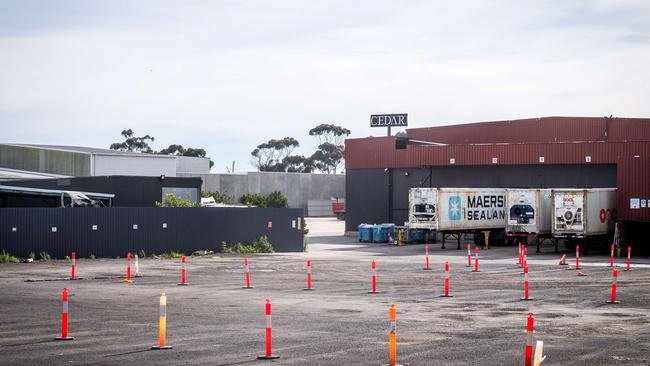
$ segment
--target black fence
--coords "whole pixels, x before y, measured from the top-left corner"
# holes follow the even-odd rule
[[[219,251],[220,243],[251,242],[266,234],[276,252],[294,252],[303,251],[304,209],[250,208],[197,208],[114,207],[110,208],[0,208],[0,249],[24,259],[33,251],[37,256],[41,252],[46,252],[56,258],[63,258],[74,250],[80,258],[92,255],[99,257],[125,256],[127,252],[145,251],[146,255],[164,253],[174,250],[188,254],[196,250],[208,250]]]

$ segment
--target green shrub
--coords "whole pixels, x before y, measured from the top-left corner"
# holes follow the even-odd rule
[[[202,197],[206,198],[209,197],[213,197],[216,203],[221,203],[230,205],[235,203],[234,199],[227,195],[218,191],[214,191],[216,192],[206,192],[202,193]]]
[[[41,261],[45,261],[46,262],[51,260],[51,256],[46,252],[40,252],[39,256]]]
[[[243,244],[238,242],[232,245],[230,245],[224,241],[220,243],[220,250],[222,253],[229,254],[257,253],[273,253],[273,248],[271,244],[266,236],[262,236],[257,240],[247,244]]]
[[[37,257],[36,256],[34,252],[30,252],[29,256],[28,257],[28,258],[33,260]]]
[[[281,192],[276,190],[269,194],[266,198],[267,207],[280,208],[287,208],[288,206],[288,200],[286,196]]]
[[[20,259],[8,253],[6,253],[3,249],[2,254],[0,254],[0,263],[20,263]]]
[[[259,193],[248,193],[243,195],[240,199],[240,203],[241,203],[248,206],[267,207],[267,204],[266,197]]]
[[[173,193],[168,193],[164,195],[163,202],[155,201],[155,205],[158,207],[201,207],[200,203],[193,201],[190,194],[188,193],[183,197],[180,196],[172,192]]]
[[[170,251],[169,256],[171,258],[180,258],[185,255],[183,254],[185,253],[175,251],[171,250],[173,251]]]

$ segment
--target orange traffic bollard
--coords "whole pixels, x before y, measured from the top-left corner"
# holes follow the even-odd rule
[[[474,267],[473,272],[479,272],[479,248],[480,247],[476,246],[475,251],[475,263]]]
[[[251,281],[249,267],[248,258],[244,258],[245,276],[245,283],[246,283],[245,287],[242,288],[247,289],[251,289],[254,287],[252,286],[251,285]]]
[[[625,271],[631,271],[631,248],[632,247],[628,246],[627,255],[627,265]]]
[[[533,350],[533,345],[534,323],[534,316],[532,312],[528,313],[527,327],[527,331],[525,351],[525,366],[532,366]]]
[[[445,262],[445,270],[444,289],[444,294],[439,296],[442,297],[451,297],[453,296],[449,294],[450,287],[449,282],[449,263],[447,262]]]
[[[166,314],[167,298],[165,293],[162,293],[160,297],[159,320],[159,343],[157,346],[153,346],[152,349],[161,350],[167,349],[171,349],[173,347],[166,345]]]
[[[371,265],[372,274],[371,281],[371,286],[372,290],[367,293],[380,293],[380,291],[377,291],[376,274],[376,263],[374,259],[373,258]]]
[[[428,248],[428,243],[425,243],[425,268],[424,266],[423,270],[432,270],[432,268],[430,268],[429,256],[428,253],[429,253]]]
[[[74,340],[74,337],[68,336],[68,291],[65,287],[62,292],[62,323],[61,336],[54,339],[56,340]]]
[[[132,283],[131,272],[131,255],[130,251],[127,255],[127,275],[126,279],[123,279],[122,282],[128,283]]]
[[[396,309],[395,304],[390,304],[389,315],[390,326],[389,331],[389,366],[397,366],[396,359]]]
[[[312,285],[312,281],[311,264],[311,260],[308,259],[307,262],[307,287],[303,289],[306,290],[313,290]]]
[[[271,301],[267,297],[265,307],[266,326],[265,349],[265,355],[258,356],[258,359],[276,359],[281,357],[273,354],[272,351],[272,316]]]
[[[612,304],[617,304],[620,302],[616,300],[617,283],[618,273],[618,268],[614,268],[613,271],[613,276],[611,292],[611,297],[609,301],[607,301],[607,303]]]
[[[183,286],[187,285],[186,278],[186,270],[185,266],[186,262],[186,257],[182,255],[181,262],[182,267],[181,272],[181,283],[177,284]]]
[[[141,277],[140,269],[139,264],[139,259],[138,254],[136,254],[134,255],[135,259],[135,277]]]
[[[615,246],[613,243],[610,248],[610,267],[613,267],[614,265],[614,252]]]
[[[75,280],[75,272],[76,256],[76,252],[72,252],[71,255],[71,276],[70,280]]]
[[[524,269],[524,297],[520,298],[521,301],[530,301],[534,299],[530,297],[529,296],[529,291],[528,272],[529,274],[528,266],[525,266]]]
[[[467,266],[465,267],[472,267],[471,260],[471,244],[468,244],[467,247]]]

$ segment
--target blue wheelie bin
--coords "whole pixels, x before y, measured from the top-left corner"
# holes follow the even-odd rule
[[[381,242],[385,243],[389,241],[389,235],[392,240],[396,240],[395,235],[394,224],[384,223],[386,224],[381,224],[375,225],[375,228],[373,230],[373,242]]]
[[[359,242],[372,242],[373,236],[373,231],[374,225],[371,225],[363,223],[358,226]]]

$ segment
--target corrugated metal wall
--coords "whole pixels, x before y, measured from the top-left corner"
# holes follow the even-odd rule
[[[347,169],[400,168],[431,166],[472,165],[541,165],[562,164],[616,164],[619,158],[630,158],[635,155],[650,156],[650,142],[608,143],[541,143],[519,144],[463,145],[439,146],[420,146],[410,145],[407,149],[395,150],[395,137],[377,137],[362,139],[352,139],[346,140],[345,156]],[[586,156],[591,156],[591,163],[586,163]],[[539,157],[544,157],[544,163],[539,162]],[[493,158],[497,159],[495,164],[491,163]],[[453,165],[449,159],[454,159]]]
[[[303,231],[298,229],[298,219],[303,220],[303,209],[245,208],[136,208],[115,207],[90,209],[78,208],[67,209],[45,208],[0,208],[0,249],[23,258],[27,257],[31,251],[37,254],[44,251],[59,259],[75,251],[79,257],[87,257],[93,254],[99,257],[125,256],[126,252],[143,250],[148,254],[168,252],[174,249],[188,254],[196,250],[208,249],[218,251],[220,242],[247,242],[258,239],[262,234],[267,236],[277,252],[303,251]],[[93,230],[93,225],[97,225],[97,230]]]
[[[642,118],[612,118],[606,123],[605,117],[544,117],[538,118],[505,121],[483,122],[424,128],[417,128],[407,129],[408,134],[412,139],[441,142],[449,144],[497,143],[546,142],[599,141],[619,142],[626,141],[650,141],[650,119]]]
[[[619,219],[623,220],[638,221],[650,221],[650,157],[646,156],[644,157],[621,159],[619,160],[617,177],[618,183],[618,200],[619,210],[618,208]],[[631,209],[631,199],[639,199],[639,209]],[[646,207],[641,207],[642,200],[646,201]]]

